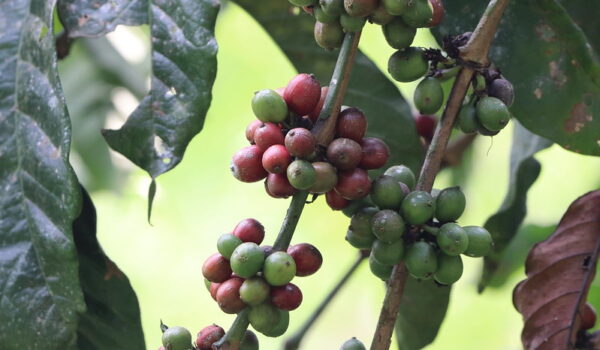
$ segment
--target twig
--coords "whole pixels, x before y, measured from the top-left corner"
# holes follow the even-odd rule
[[[308,191],[300,191],[293,195],[292,199],[281,228],[273,246],[273,250],[278,250],[283,251],[287,250],[302,212],[308,196]]]
[[[248,317],[249,308],[245,308],[245,309],[238,313],[232,325],[224,336],[220,340],[216,342],[212,345],[213,349],[228,350],[237,350],[245,334],[245,332],[249,324]]]

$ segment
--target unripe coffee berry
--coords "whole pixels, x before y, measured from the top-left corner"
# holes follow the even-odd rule
[[[468,237],[468,246],[464,254],[471,257],[479,257],[486,256],[492,251],[493,247],[493,241],[490,233],[485,228],[478,226],[465,226],[463,228],[466,233]]]
[[[246,242],[237,247],[232,254],[230,261],[233,272],[237,275],[243,278],[248,278],[254,276],[263,266],[265,259],[264,253],[260,247],[256,243],[250,242]]]
[[[358,165],[361,168],[367,170],[377,169],[383,167],[389,158],[390,152],[387,144],[380,139],[372,137],[362,138],[360,145],[362,149],[362,157]]]
[[[388,71],[394,79],[400,82],[411,82],[423,76],[428,70],[428,63],[424,58],[422,49],[413,47],[409,47],[403,50],[398,51],[391,55],[388,62]]]
[[[415,106],[421,114],[434,114],[441,108],[444,96],[443,90],[440,82],[438,79],[431,77],[426,77],[418,84],[414,92],[413,98]]]
[[[435,250],[430,244],[422,241],[418,241],[408,246],[405,253],[405,264],[409,273],[414,277],[418,279],[426,279],[432,276],[437,269],[437,258]]]
[[[316,180],[316,172],[314,168],[310,162],[301,159],[297,159],[290,164],[286,170],[287,178],[290,184],[295,188],[299,190],[307,190],[315,184]]]
[[[195,342],[197,350],[212,350],[212,344],[216,342],[224,336],[225,332],[223,328],[213,324],[202,329],[198,334]]]
[[[165,348],[171,350],[190,350],[192,347],[192,335],[186,328],[178,326],[167,328],[162,335],[162,343]]]
[[[283,97],[288,106],[291,111],[300,116],[306,115],[313,111],[313,110],[319,101],[321,92],[321,86],[318,80],[311,74],[302,73],[295,76],[288,84],[285,89]]]
[[[267,174],[262,165],[262,156],[263,152],[261,148],[255,145],[249,146],[241,149],[233,156],[230,169],[235,178],[243,182],[255,182],[265,178]]]
[[[350,229],[354,231],[357,235],[366,237],[373,235],[372,226],[372,220],[375,214],[376,214],[380,211],[376,208],[371,206],[361,208],[355,212],[350,221]]]
[[[425,223],[432,219],[435,211],[435,205],[432,196],[428,193],[424,191],[415,191],[408,194],[404,199],[401,207],[404,219],[411,225],[420,225]]]
[[[319,101],[311,113],[307,114],[309,118],[313,123],[316,122],[319,116],[324,104],[328,91],[328,86],[325,86],[321,88],[321,92]],[[337,22],[337,17],[336,20]]]
[[[330,163],[326,162],[313,162],[312,165],[316,172],[316,176],[315,183],[309,189],[309,193],[325,193],[332,190],[335,186],[338,179],[336,170]]]
[[[252,144],[254,144],[254,134],[255,130],[263,123],[259,120],[253,120],[247,127],[245,131],[245,135],[247,140]]]
[[[285,146],[291,155],[300,158],[306,158],[310,156],[314,153],[316,145],[316,140],[313,134],[308,130],[304,128],[294,128],[289,131],[285,137]]]
[[[370,194],[370,197],[377,206],[382,209],[399,209],[406,194],[399,182],[392,177],[387,175],[382,175],[376,179],[373,183]]]
[[[381,4],[372,12],[368,18],[369,22],[381,25],[382,26],[386,25],[394,19],[394,16],[388,12],[387,11],[384,6],[383,3],[379,3]]]
[[[398,50],[403,49],[409,47],[412,43],[416,34],[416,28],[409,26],[399,17],[395,17],[392,21],[382,27],[383,34],[388,44],[393,48]]]
[[[224,258],[229,259],[231,255],[237,246],[243,243],[238,237],[230,233],[220,236],[217,242],[217,249]]]
[[[293,195],[297,191],[289,182],[286,174],[269,174],[265,182],[265,188],[267,192],[271,197],[278,198],[286,198]]]
[[[436,196],[435,216],[440,223],[455,221],[461,216],[464,211],[466,204],[466,200],[465,196],[459,187],[451,187],[443,190]]]
[[[268,123],[263,123],[255,130],[254,135],[254,143],[264,151],[272,145],[282,145],[284,142],[284,136],[282,131],[280,127],[276,124],[266,122]]]
[[[289,312],[281,309],[277,309],[279,314],[278,320],[276,324],[271,328],[262,332],[263,335],[270,337],[278,337],[284,334],[287,330],[289,326]]]
[[[233,231],[234,235],[242,240],[242,242],[253,242],[257,244],[261,244],[264,238],[265,232],[264,227],[261,223],[254,219],[250,218],[241,221],[237,224]]]
[[[511,115],[506,106],[500,99],[488,96],[482,98],[477,102],[476,109],[477,117],[482,126],[486,129],[492,132],[499,131],[507,125],[511,117]]]
[[[240,296],[241,300],[247,304],[252,306],[260,304],[267,299],[270,293],[270,287],[265,281],[265,280],[259,277],[254,277],[245,280],[240,288]]]
[[[341,350],[366,350],[366,349],[362,342],[360,342],[357,338],[353,337],[345,342],[340,349]]]
[[[292,157],[284,146],[280,144],[270,146],[263,154],[262,159],[262,164],[264,169],[270,173],[277,174],[284,173],[291,162],[292,161]]]
[[[453,256],[457,256],[466,251],[469,243],[467,234],[464,229],[460,226],[454,223],[446,223],[440,227],[436,237],[438,245],[441,250],[448,255]]]
[[[330,24],[339,21],[339,15],[335,15],[335,16],[327,14],[322,8],[321,6],[315,6],[313,10],[313,13],[315,18],[317,22],[326,23]]]
[[[340,23],[345,33],[352,33],[361,31],[364,26],[366,22],[366,17],[359,17],[351,16],[347,14],[342,14],[340,17]]]
[[[273,286],[281,286],[290,282],[296,274],[296,267],[294,259],[289,254],[279,251],[275,251],[264,260],[263,275],[266,281]]]
[[[256,92],[252,100],[252,109],[256,117],[263,122],[272,122],[276,123],[284,121],[288,114],[288,107],[284,100],[276,91],[270,89],[267,89]]]
[[[271,289],[270,298],[273,305],[283,310],[290,311],[295,309],[299,307],[301,303],[303,298],[301,290],[294,284],[290,283],[282,286],[275,287]]]
[[[374,205],[375,204],[371,201],[369,196],[368,196],[361,199],[351,201],[350,205],[342,210],[343,214],[349,218],[353,218],[351,217],[359,210],[366,207],[373,207]]]
[[[259,342],[257,336],[251,331],[250,330],[246,330],[245,334],[242,340],[240,345],[239,350],[259,350]]]
[[[401,239],[397,241],[392,243],[388,243],[380,240],[375,240],[372,246],[371,255],[372,253],[373,258],[382,264],[387,265],[393,265],[397,264],[402,260],[404,253],[404,243]]]
[[[316,1],[314,0],[288,0],[290,3],[296,6],[301,7],[310,6],[315,5]]]
[[[279,322],[280,316],[280,312],[276,307],[269,303],[263,303],[258,305],[251,307],[248,315],[248,319],[253,328],[261,333],[267,331],[271,329]]]
[[[413,0],[413,6],[409,6],[406,12],[402,14],[402,18],[406,24],[415,28],[421,28],[429,26],[429,25],[433,18],[433,9],[429,5],[429,0]]]
[[[410,190],[414,189],[416,183],[416,179],[414,174],[411,169],[404,165],[396,165],[387,169],[383,174],[393,177],[396,181],[401,182],[408,186]]]
[[[400,240],[405,231],[405,224],[403,218],[395,211],[386,209],[378,212],[374,215],[371,222],[372,226],[372,232],[378,239],[388,243],[391,243]]]
[[[229,261],[219,253],[215,253],[208,258],[204,263],[202,269],[203,276],[208,280],[213,283],[221,283],[225,281],[230,278],[232,271]]]
[[[306,243],[301,243],[289,247],[287,252],[293,259],[296,265],[296,275],[301,277],[308,276],[313,274],[321,267],[323,259],[322,255],[316,247],[310,244]]]
[[[408,8],[409,4],[409,0],[382,0],[382,4],[387,12],[392,15],[397,16],[403,14]]]
[[[458,281],[462,275],[463,271],[463,264],[461,256],[450,256],[440,252],[437,257],[438,266],[436,271],[434,274],[434,278],[438,283],[446,285],[450,285]]]
[[[352,228],[348,228],[345,239],[349,244],[358,249],[370,249],[373,243],[376,239],[374,235],[364,236],[360,236],[353,231]]]
[[[335,49],[341,47],[342,41],[343,43],[344,34],[343,30],[338,21],[331,23],[327,23],[315,22],[314,33],[315,40],[319,46],[325,49],[330,50]]]
[[[429,142],[432,140],[435,130],[437,124],[437,120],[434,116],[430,115],[420,115],[416,117],[415,122],[417,133],[427,141]]]
[[[385,281],[389,279],[391,275],[393,267],[393,265],[387,265],[383,264],[375,259],[372,253],[369,257],[369,266],[372,273],[377,277]]]
[[[360,145],[355,141],[345,138],[339,138],[332,141],[327,148],[327,158],[338,170],[351,170],[357,167],[363,155],[363,151]]]
[[[366,170],[360,168],[356,168],[348,171],[343,171],[338,173],[338,182],[336,185],[335,190],[343,197],[347,199],[353,200],[362,198],[368,195],[371,188],[371,181]]]
[[[348,15],[355,17],[366,17],[377,8],[378,4],[378,0],[344,0],[344,7]]]
[[[344,5],[344,0],[321,0],[320,3],[321,7],[325,13],[326,13],[331,16],[335,16],[338,17],[343,13],[345,12]]]
[[[345,138],[360,142],[365,135],[368,125],[366,117],[360,109],[354,107],[350,107],[341,112],[336,123],[336,137],[341,138]]]
[[[334,210],[341,210],[347,207],[350,203],[350,201],[344,198],[338,193],[334,190],[330,190],[332,191],[327,192],[325,198],[326,196],[326,201],[330,208]]]

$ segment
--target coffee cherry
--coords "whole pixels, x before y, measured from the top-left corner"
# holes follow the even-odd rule
[[[466,233],[468,237],[468,246],[464,253],[466,255],[472,257],[479,257],[486,256],[492,251],[493,247],[493,241],[491,235],[485,228],[478,226],[466,226],[462,228]]]
[[[263,122],[272,122],[277,123],[283,121],[288,115],[288,107],[284,100],[276,91],[269,89],[257,91],[252,100],[252,109],[256,117]]]
[[[315,184],[316,180],[316,172],[314,168],[310,162],[303,160],[297,159],[291,163],[286,170],[288,182],[295,188],[299,190],[307,190]]]
[[[301,290],[295,285],[291,283],[287,283],[289,284],[272,288],[270,295],[272,304],[282,310],[290,311],[295,309],[299,307],[301,303],[303,298]]]
[[[273,247],[269,245],[264,245],[259,247],[263,250],[265,257],[268,257],[273,251]]]
[[[427,27],[431,28],[439,25],[443,19],[445,14],[445,10],[443,4],[441,0],[429,0],[429,3],[432,8],[432,12],[433,12],[431,21],[428,23]]]
[[[382,175],[374,181],[371,189],[370,196],[373,202],[381,209],[399,209],[403,200],[406,195],[403,190],[399,182],[390,176]]]
[[[358,249],[370,249],[375,239],[376,239],[374,235],[363,236],[359,235],[353,231],[351,226],[347,231],[345,239],[349,244]]]
[[[422,80],[417,86],[414,92],[414,104],[421,114],[433,114],[437,112],[442,105],[444,96],[443,90],[439,79],[428,77]]]
[[[337,17],[341,16],[341,14],[345,13],[344,4],[344,0],[320,0],[320,3],[321,7],[325,13],[331,16],[335,16]]]
[[[350,224],[350,229],[360,236],[367,237],[373,236],[372,224],[373,218],[379,211],[376,207],[365,207],[360,209],[351,217]]]
[[[403,14],[408,9],[410,0],[383,0],[382,3],[387,12],[395,16],[397,16]]]
[[[350,203],[350,201],[344,198],[338,193],[334,190],[332,190],[326,193],[326,201],[332,210],[341,210],[347,207]]]
[[[319,101],[311,113],[308,114],[309,119],[314,123],[316,122],[320,114],[324,104],[328,91],[328,86],[325,86],[321,88],[321,92]]]
[[[437,257],[434,249],[430,244],[423,241],[419,241],[408,246],[405,253],[405,262],[408,272],[414,277],[418,279],[426,279],[432,276],[437,269]]]
[[[464,229],[460,226],[454,223],[447,223],[441,226],[437,234],[437,243],[439,247],[442,251],[448,255],[453,256],[457,256],[464,252],[467,248],[469,244],[468,236]]]
[[[208,290],[210,291],[211,282],[205,278],[204,279],[204,284],[207,289]]]
[[[378,0],[344,0],[344,7],[348,15],[355,17],[365,17],[375,10],[378,4]]]
[[[246,139],[252,144],[254,144],[254,133],[255,131],[259,126],[263,124],[260,120],[253,120],[247,127],[245,133]]]
[[[252,331],[248,330],[246,330],[245,334],[240,344],[239,349],[240,350],[259,350],[259,342],[257,336]]]
[[[435,209],[433,198],[429,193],[422,191],[415,191],[408,194],[404,199],[401,206],[404,219],[411,225],[420,225],[426,223],[433,217]]]
[[[295,76],[287,85],[284,92],[284,99],[287,104],[289,109],[294,113],[300,116],[306,115],[312,111],[320,100],[321,86],[318,80],[311,74],[302,73]]]
[[[284,146],[280,144],[270,146],[263,154],[262,159],[262,164],[264,169],[273,174],[277,174],[284,173],[288,166],[292,162],[292,157]]]
[[[325,193],[331,191],[337,183],[337,175],[336,170],[330,163],[324,162],[313,162],[312,165],[316,172],[316,176],[315,183],[308,189],[310,193]]]
[[[375,259],[372,253],[369,257],[369,266],[372,273],[377,277],[385,281],[389,279],[391,275],[393,267],[393,265],[387,265],[383,264]]]
[[[460,111],[457,117],[457,124],[460,130],[465,133],[473,133],[478,131],[481,126],[477,118],[476,110],[473,104],[471,103],[462,106]]]
[[[351,201],[349,205],[345,208],[342,210],[343,214],[349,218],[350,218],[359,210],[366,207],[373,207],[375,204],[371,201],[369,196],[366,196],[366,197],[356,200]]]
[[[437,124],[437,120],[435,116],[429,115],[420,115],[416,117],[415,122],[417,133],[422,137],[428,142],[432,140],[435,130]]]
[[[269,337],[278,337],[284,334],[287,330],[289,326],[289,312],[284,310],[278,309],[279,316],[276,324],[270,329],[263,331],[262,334]]]
[[[344,342],[344,343],[340,349],[341,350],[366,350],[366,349],[362,342],[361,342],[357,339],[354,337]]]
[[[334,23],[339,21],[339,15],[335,16],[327,14],[320,6],[315,6],[313,10],[314,14],[314,16],[317,22],[325,23],[329,24]]]
[[[499,78],[492,81],[487,87],[488,95],[499,99],[508,107],[512,106],[514,99],[514,89],[512,84],[507,80],[503,78]]]
[[[278,309],[270,303],[266,302],[255,306],[252,306],[248,314],[248,319],[253,328],[261,333],[269,330],[273,328],[279,321],[280,317],[280,313]]]
[[[476,131],[480,132],[478,133],[484,136],[493,136],[497,135],[500,131],[501,130],[496,131],[492,131],[483,126],[484,125],[479,124],[478,126],[478,130]]]
[[[243,243],[239,238],[232,234],[228,233],[220,236],[217,242],[217,249],[222,256],[226,259],[230,259],[231,255],[237,246]]]
[[[341,112],[336,123],[336,137],[350,139],[360,143],[366,132],[368,123],[364,113],[359,109],[354,107],[350,107]]]
[[[335,190],[343,197],[347,199],[353,200],[362,198],[368,195],[371,187],[371,182],[366,171],[360,168],[356,168],[348,171],[343,171],[338,173],[338,182],[336,185]]]
[[[216,297],[218,290],[221,284],[222,283],[213,283],[215,282],[211,283],[209,291],[211,296],[215,301],[217,300]]]
[[[217,292],[216,296],[216,300],[221,310],[225,313],[230,314],[234,314],[238,313],[244,309],[247,305],[240,299],[240,288],[244,280],[238,277],[233,277],[228,280],[222,283]]]
[[[433,18],[433,9],[429,5],[429,0],[415,0],[413,6],[408,8],[402,15],[402,19],[404,20],[406,24],[415,28],[421,28],[429,26],[429,25]]]
[[[477,117],[482,126],[493,132],[503,129],[508,123],[511,117],[507,107],[502,101],[494,97],[488,97],[484,97],[477,102],[476,109]]]
[[[167,328],[162,335],[162,343],[165,348],[171,350],[192,350],[192,335],[186,328],[178,326]]]
[[[281,286],[290,282],[296,274],[296,267],[294,259],[289,254],[279,251],[274,252],[265,259],[263,273],[264,277],[269,284],[273,286]]]
[[[379,240],[375,240],[372,247],[371,254],[373,258],[382,264],[387,265],[393,265],[397,264],[401,261],[404,254],[404,243],[401,239],[393,243],[389,243]]]
[[[243,278],[248,278],[253,276],[262,268],[265,261],[264,251],[255,243],[249,241],[238,246],[231,255],[230,261],[233,272],[237,275]]]
[[[202,329],[198,334],[195,342],[197,350],[212,350],[212,344],[222,338],[226,334],[223,328],[213,324]]]
[[[462,275],[463,271],[463,264],[462,260],[460,256],[450,256],[443,253],[439,253],[437,257],[438,265],[436,272],[434,274],[434,278],[438,283],[446,285],[450,285],[458,281]]]
[[[360,168],[367,170],[377,169],[383,167],[389,158],[390,152],[389,148],[385,142],[380,139],[372,137],[362,138],[360,145],[362,149],[362,157],[359,164]]]
[[[289,182],[286,174],[269,174],[265,182],[265,188],[267,192],[271,197],[276,198],[286,198],[296,193],[297,191]]]
[[[411,82],[420,78],[428,71],[428,63],[424,58],[422,49],[413,47],[409,47],[405,49],[398,51],[391,55],[388,62],[388,71],[394,79],[400,82]]]
[[[387,11],[384,6],[382,2],[371,14],[368,18],[368,20],[372,23],[378,24],[383,26],[387,24],[393,20],[394,16]]]
[[[310,6],[311,6],[317,3],[316,2],[315,0],[288,0],[290,3],[294,5],[299,7]]]
[[[296,267],[296,276],[302,277],[311,275],[315,273],[321,266],[323,261],[323,257],[319,251],[316,247],[310,244],[306,243],[301,243],[289,247],[287,252],[293,259],[295,263]]]
[[[451,187],[443,190],[436,196],[435,215],[440,223],[455,221],[461,216],[464,211],[466,204],[466,200],[465,196],[459,187]]]
[[[341,47],[342,41],[343,43],[344,34],[343,30],[339,22],[327,23],[315,22],[314,32],[314,36],[317,44],[323,48],[328,50],[332,50]]]
[[[402,216],[393,210],[385,209],[375,214],[372,219],[372,232],[378,239],[388,243],[391,243],[400,240],[405,231],[405,224]]]
[[[340,170],[353,170],[359,163],[363,155],[363,151],[360,145],[356,142],[350,139],[344,138],[339,138],[332,141],[327,148],[327,158],[334,166]]]
[[[262,165],[262,158],[263,152],[261,148],[255,145],[242,148],[234,154],[231,164],[230,169],[235,178],[243,182],[255,182],[265,178],[267,174]]]
[[[257,244],[261,244],[264,238],[265,232],[264,227],[261,223],[254,219],[250,218],[241,221],[237,224],[233,231],[234,235],[242,240],[242,242],[252,242]]]
[[[260,304],[267,299],[270,293],[270,287],[265,281],[265,280],[259,277],[254,277],[245,280],[241,286],[239,292],[241,300],[248,305],[254,306]]]
[[[273,123],[267,122],[268,123],[263,123],[255,130],[254,135],[254,143],[264,151],[273,145],[283,145],[284,141],[284,136],[280,127]]]
[[[316,140],[313,134],[309,130],[302,128],[295,128],[290,130],[285,137],[285,146],[291,155],[300,158],[305,158],[310,156],[314,153],[316,145]]]
[[[581,320],[580,329],[583,330],[587,330],[593,328],[596,323],[596,312],[593,306],[588,302],[586,302],[584,306],[583,311],[581,314]]]
[[[393,48],[398,50],[403,49],[409,47],[412,43],[416,34],[416,29],[412,27],[407,25],[400,17],[395,17],[392,21],[381,27],[385,38],[389,46]]]
[[[346,14],[342,14],[340,18],[340,23],[344,31],[348,33],[352,33],[361,31],[364,26],[366,22],[366,18],[362,17],[358,17],[352,16]],[[351,1],[357,1],[353,0]]]
[[[384,175],[390,176],[394,178],[395,180],[404,184],[410,189],[414,189],[416,183],[416,179],[414,174],[411,169],[404,165],[396,165],[387,169],[384,173]]]
[[[204,277],[211,282],[216,283],[220,283],[225,281],[230,278],[232,272],[229,261],[219,253],[215,253],[208,258],[204,263],[202,268],[202,272]]]

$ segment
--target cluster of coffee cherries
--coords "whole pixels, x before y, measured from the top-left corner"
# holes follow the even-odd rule
[[[217,252],[205,261],[202,270],[208,290],[223,312],[230,314],[235,314],[249,307],[248,319],[255,330],[269,337],[278,337],[286,331],[289,324],[289,312],[299,307],[302,301],[302,291],[290,281],[296,276],[302,277],[311,275],[319,269],[322,263],[322,256],[317,248],[307,243],[303,243],[290,246],[286,252],[274,250],[271,246],[258,246],[262,243],[265,233],[264,228],[256,219],[245,219],[236,226],[232,233],[222,235],[217,242]]]
[[[170,327],[160,325],[163,331],[162,340],[163,345],[157,350],[212,350],[212,345],[224,336],[225,332],[222,327],[213,324],[204,328],[198,332],[196,340],[192,344],[192,336],[188,329],[180,326]],[[240,350],[259,350],[259,345],[258,340],[255,334],[251,331],[247,330],[238,348]]]
[[[285,88],[274,90],[262,90],[256,93],[252,100],[252,109],[258,120],[253,121],[246,129],[246,137],[251,145],[243,148],[234,155],[231,164],[232,174],[239,180],[245,182],[254,182],[265,179],[265,191],[274,198],[286,198],[303,189],[315,194],[326,194],[327,201],[332,208],[336,208],[351,200],[362,198],[368,195],[372,183],[366,171],[381,168],[389,159],[389,148],[381,139],[366,136],[367,120],[361,109],[350,107],[343,107],[337,119],[335,138],[325,149],[318,146],[315,136],[311,133],[312,123],[316,121],[322,109],[327,89],[321,86],[314,76],[307,74],[299,74],[291,80]],[[285,126],[293,122],[304,126],[291,128]]]
[[[373,182],[370,194],[371,205],[367,204],[356,210],[352,216],[346,239],[355,248],[371,250],[369,261],[372,273],[385,281],[389,277],[393,266],[403,260],[410,275],[418,279],[427,279],[432,277],[440,284],[449,285],[455,282],[461,277],[463,268],[461,254],[473,257],[483,257],[491,251],[493,244],[490,233],[481,226],[460,226],[455,222],[463,213],[466,203],[465,196],[458,187],[452,187],[430,193],[423,191],[414,191],[415,176],[407,166],[397,165],[389,168]]]

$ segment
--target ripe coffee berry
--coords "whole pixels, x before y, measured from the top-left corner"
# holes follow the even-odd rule
[[[284,140],[284,136],[282,132],[280,127],[273,123],[262,123],[254,132],[254,143],[264,151],[272,145],[283,144]]]
[[[366,170],[377,169],[385,165],[389,157],[390,152],[388,146],[381,140],[377,138],[369,137],[367,138],[363,138],[360,145],[362,148],[362,157],[360,162],[358,166]]]
[[[332,141],[327,148],[327,158],[334,166],[340,170],[353,170],[359,163],[363,155],[363,151],[358,143],[350,139],[344,138],[339,138]]]
[[[366,133],[368,123],[364,114],[359,108],[351,107],[342,111],[339,116],[336,125],[336,136],[339,138],[345,138],[360,142]]]
[[[285,137],[285,146],[291,155],[300,158],[306,158],[312,155],[315,150],[316,140],[312,133],[308,130],[303,128],[294,128],[289,131]]]
[[[234,235],[242,240],[242,242],[253,242],[259,245],[263,241],[265,233],[263,225],[255,219],[249,218],[241,221],[237,224],[233,231]]]
[[[224,336],[225,332],[223,328],[214,324],[204,328],[197,334],[197,338],[195,343],[197,350],[212,350],[212,344],[214,343]]]
[[[435,129],[437,123],[437,119],[433,116],[429,115],[420,115],[416,117],[415,122],[417,133],[427,141],[430,142],[434,135]]]
[[[367,173],[364,169],[356,168],[355,169],[338,173],[338,182],[336,185],[335,190],[343,197],[350,200],[360,199],[368,195],[371,188],[371,182]]]
[[[286,174],[269,174],[265,182],[265,187],[266,191],[271,197],[276,198],[286,198],[293,195],[297,191],[289,182]]]
[[[204,263],[202,269],[203,276],[208,280],[213,283],[220,283],[225,281],[230,278],[232,272],[229,261],[227,261],[220,253],[215,253],[208,258]]]
[[[291,156],[287,150],[283,145],[279,144],[275,144],[266,149],[267,150],[263,153],[262,160],[262,164],[264,169],[273,174],[277,174],[284,173],[288,166],[292,160]]]
[[[240,288],[244,280],[238,277],[232,277],[226,281],[221,284],[217,291],[216,296],[217,302],[222,311],[229,314],[234,314],[240,312],[247,305],[243,302],[240,297]]]
[[[303,73],[296,76],[289,82],[285,89],[283,97],[290,110],[300,116],[308,114],[312,112],[319,101],[321,92],[321,87],[319,81],[311,74],[305,74]]]
[[[255,130],[263,123],[259,120],[253,120],[247,127],[245,133],[246,139],[252,144],[254,144],[254,134]]]
[[[313,110],[308,115],[309,118],[313,123],[316,122],[319,116],[324,104],[326,96],[328,92],[328,86],[325,86],[321,88],[321,92],[319,101]]]
[[[270,294],[271,298],[271,302],[280,309],[290,311],[298,308],[301,303],[303,298],[301,290],[295,285],[291,283],[285,284],[287,285],[272,288]]]
[[[593,306],[588,302],[586,302],[584,306],[583,311],[581,315],[581,322],[580,329],[587,330],[593,328],[596,323],[597,315],[596,317],[596,312]]]
[[[262,157],[263,151],[259,146],[251,145],[252,146],[245,147],[241,149],[233,156],[230,169],[235,178],[243,182],[256,182],[266,177],[267,172],[262,165]]]
[[[210,288],[209,291],[211,296],[215,301],[217,300],[216,297],[217,292],[221,284],[222,283],[217,283],[211,282]]]
[[[318,249],[314,246],[310,244],[306,243],[301,243],[289,247],[287,251],[290,256],[294,259],[296,266],[296,276],[300,276],[300,277],[312,275],[319,269],[322,264],[323,259],[321,254]]]
[[[330,208],[334,210],[341,210],[347,207],[350,203],[350,201],[344,198],[337,192],[334,190],[332,190],[326,193],[326,201]]]

